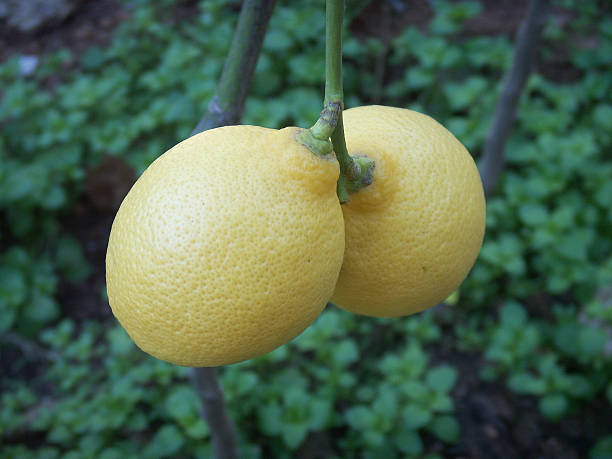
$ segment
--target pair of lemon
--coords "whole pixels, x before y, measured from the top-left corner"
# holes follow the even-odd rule
[[[350,155],[366,155],[376,161],[372,184],[352,195],[350,203],[340,206],[335,190],[340,168],[333,155],[318,157],[294,139],[299,128],[276,130],[250,126],[223,127],[190,137],[163,154],[145,171],[124,200],[113,223],[106,260],[108,297],[114,314],[139,347],[162,360],[186,366],[216,366],[242,361],[268,352],[297,336],[316,319],[328,301],[359,314],[390,317],[416,313],[445,299],[464,280],[474,262],[482,242],[485,220],[485,199],[478,171],[469,153],[453,135],[432,118],[409,110],[369,105],[344,111],[345,136]]]

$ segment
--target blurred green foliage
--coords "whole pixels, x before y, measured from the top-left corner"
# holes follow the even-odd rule
[[[579,413],[583,405],[601,400],[612,405],[612,307],[607,289],[612,283],[612,166],[608,156],[612,146],[612,79],[609,74],[612,52],[612,20],[600,14],[596,0],[556,2],[573,16],[568,26],[549,20],[541,53],[545,61],[567,52],[572,64],[570,76],[549,71],[531,76],[507,148],[507,164],[497,194],[488,201],[486,241],[474,270],[454,298],[449,320],[439,325],[431,312],[398,320],[372,320],[329,308],[300,338],[261,358],[222,369],[220,375],[231,414],[239,426],[241,457],[292,457],[308,437],[325,430],[333,430],[337,448],[357,457],[440,457],[427,451],[426,438],[453,445],[461,436],[451,393],[460,375],[452,363],[432,360],[431,351],[447,334],[459,349],[482,353],[481,378],[502,381],[511,390],[537,399],[541,413],[554,422]],[[130,17],[121,24],[108,47],[92,47],[77,59],[66,49],[43,57],[33,76],[21,77],[17,56],[0,65],[0,332],[11,333],[51,351],[42,371],[26,382],[15,375],[28,358],[25,354],[1,382],[0,445],[6,457],[98,457],[102,458],[210,456],[209,429],[197,413],[198,399],[189,383],[186,370],[142,355],[118,325],[63,318],[56,298],[59,281],[79,283],[92,272],[79,244],[59,220],[71,210],[84,186],[87,171],[108,155],[120,156],[140,173],[164,150],[188,135],[212,95],[234,30],[236,3],[228,0],[202,0],[196,16],[178,24],[171,20],[174,1],[125,0]],[[378,38],[346,33],[344,74],[347,106],[378,103],[422,110],[444,123],[476,156],[483,144],[499,92],[501,77],[511,61],[512,43],[506,35],[462,35],[464,21],[482,12],[478,1],[436,1],[432,21],[421,27],[407,27],[388,44]],[[320,1],[308,0],[297,5],[279,0],[258,63],[243,122],[270,127],[310,126],[322,105],[324,12]],[[591,458],[610,457],[612,440],[608,435],[592,446]],[[353,1],[348,10],[352,18],[368,1]],[[386,74],[376,71],[384,61]]]

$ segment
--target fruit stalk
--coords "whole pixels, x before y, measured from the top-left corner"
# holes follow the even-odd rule
[[[348,192],[355,192],[371,183],[374,161],[362,157],[357,163],[348,153],[344,135],[342,112],[344,108],[342,74],[342,34],[344,11],[344,0],[326,0],[326,42],[325,63],[326,73],[324,107],[321,118],[311,129],[314,136],[319,138],[325,133],[330,132],[325,138],[330,137],[340,168],[340,173],[337,186],[337,193],[341,204],[349,201]],[[328,121],[324,116],[327,111],[335,115]],[[327,123],[327,129],[322,129],[321,125]]]
[[[326,40],[325,63],[325,94],[324,105],[333,102],[340,103],[342,109],[344,108],[343,103],[342,61],[342,34],[344,11],[344,0],[326,0]]]

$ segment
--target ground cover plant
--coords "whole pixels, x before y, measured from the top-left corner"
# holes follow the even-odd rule
[[[610,457],[612,433],[604,421],[612,414],[611,312],[612,256],[612,165],[608,156],[612,142],[612,81],[609,75],[612,27],[605,3],[560,1],[552,4],[536,71],[529,81],[507,149],[507,165],[497,192],[487,202],[487,235],[478,262],[462,288],[444,305],[426,314],[395,321],[358,317],[330,307],[300,338],[266,356],[220,371],[229,411],[237,424],[243,457],[486,457],[487,453],[552,457]],[[108,315],[99,261],[116,201],[95,199],[116,184],[103,173],[107,163],[114,174],[124,161],[139,174],[160,153],[187,135],[213,92],[235,24],[237,4],[229,1],[208,1],[193,5],[191,17],[172,20],[179,4],[141,0],[117,4],[128,13],[108,44],[95,45],[81,55],[64,48],[43,56],[34,74],[21,77],[18,54],[0,66],[0,314],[2,378],[0,445],[7,457],[185,457],[210,455],[209,430],[197,412],[198,401],[185,370],[142,355]],[[384,8],[366,2],[349,2],[344,71],[348,107],[374,102],[426,111],[442,121],[478,159],[503,75],[512,53],[512,30],[500,33],[482,26],[494,18],[491,4],[476,2],[438,2],[418,7],[429,20],[393,22],[389,34],[373,31],[367,17],[384,17]],[[242,121],[275,128],[291,124],[306,127],[318,116],[323,79],[322,42],[324,23],[320,2],[308,1],[299,7],[280,1],[273,16]]]

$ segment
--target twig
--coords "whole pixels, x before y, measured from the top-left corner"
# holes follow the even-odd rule
[[[487,137],[483,151],[480,169],[486,196],[489,196],[495,189],[504,166],[504,153],[505,145],[515,118],[518,104],[524,86],[531,72],[544,20],[547,0],[531,0],[527,16],[521,25],[517,37],[513,62],[511,67],[504,77],[503,89],[497,104],[492,124]]]
[[[301,133],[296,139],[309,148],[316,154],[325,154],[328,146],[328,138],[330,138],[336,158],[339,164],[340,172],[337,184],[337,194],[341,204],[347,203],[349,199],[348,195],[372,183],[372,174],[375,162],[366,156],[352,157],[348,153],[344,134],[343,119],[344,100],[342,74],[342,36],[345,0],[326,0],[325,72],[325,87],[324,108],[318,120],[310,130]]]
[[[193,131],[192,135],[217,127],[236,124],[240,122],[249,86],[255,68],[275,2],[275,0],[244,0],[232,42],[216,91],[209,104],[207,111]]]
[[[17,334],[12,332],[6,332],[0,336],[0,342],[2,342],[13,346],[19,349],[27,359],[38,361],[56,361],[60,359],[60,355],[53,351],[46,349],[34,342],[23,338]]]
[[[233,39],[215,94],[209,104],[208,109],[192,133],[192,135],[217,127],[239,123],[241,118],[249,85],[256,65],[275,0],[244,0]],[[222,390],[218,382],[214,368],[192,368],[190,372],[192,382],[201,402],[201,414],[210,427],[214,458],[219,459],[231,459],[238,458],[238,451],[236,429],[226,409]]]
[[[238,453],[235,427],[226,410],[222,390],[217,379],[214,368],[192,368],[190,372],[191,379],[198,395],[202,402],[200,409],[200,414],[207,422],[211,431],[212,444],[215,457],[219,459],[231,459],[238,458]]]

